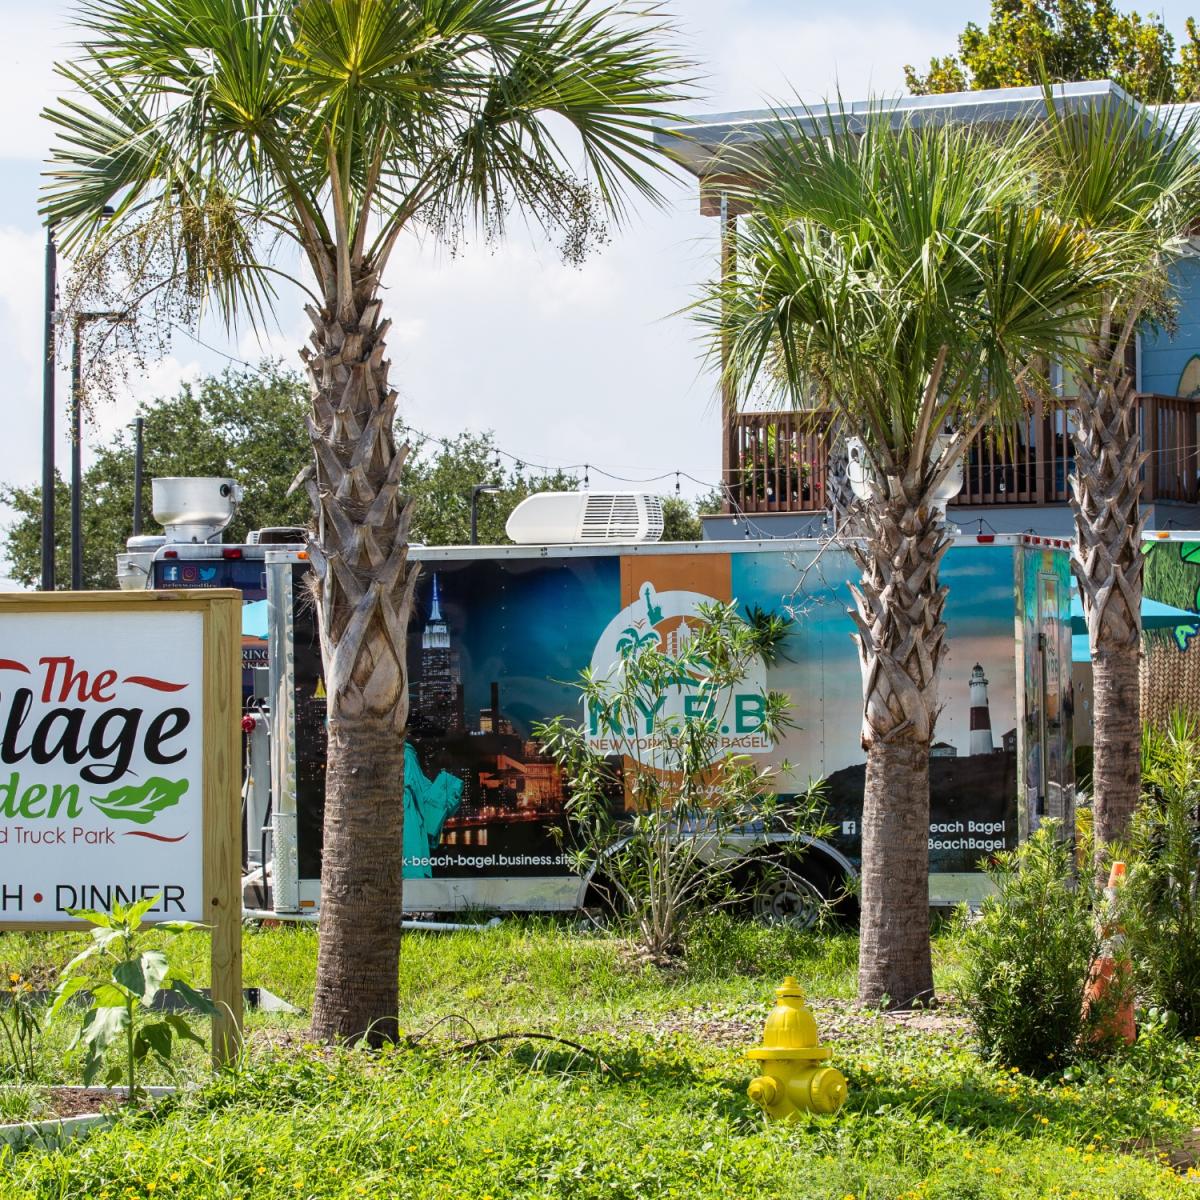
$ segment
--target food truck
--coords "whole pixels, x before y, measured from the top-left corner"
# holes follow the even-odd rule
[[[857,570],[848,551],[818,539],[683,543],[595,540],[498,546],[414,547],[410,556],[420,571],[408,642],[411,705],[403,782],[405,908],[417,912],[570,910],[588,902],[589,878],[575,874],[561,836],[568,797],[565,775],[535,738],[538,723],[582,711],[575,683],[583,670],[606,671],[632,637],[676,654],[698,626],[701,606],[716,600],[781,614],[789,623],[781,655],[747,679],[745,694],[727,698],[724,747],[774,768],[781,802],[824,780],[829,836],[799,841],[797,869],[815,890],[829,894],[855,874],[860,856],[865,754],[861,745],[861,678],[849,607]],[[958,534],[943,561],[948,653],[941,673],[941,711],[930,761],[930,894],[933,905],[979,900],[987,889],[980,864],[1050,817],[1074,825],[1069,547],[1062,539],[1012,534]],[[247,862],[255,876],[252,906],[283,914],[313,913],[319,902],[326,698],[306,554],[300,544],[180,545],[159,546],[149,576],[157,587],[228,586],[229,571],[241,572],[254,618],[243,642],[265,645],[266,664],[246,694],[256,738],[268,744],[247,790]],[[767,689],[790,695],[792,726],[773,741],[756,730],[756,695]],[[763,827],[736,839],[748,861],[792,834]],[[261,784],[269,756],[269,789]]]

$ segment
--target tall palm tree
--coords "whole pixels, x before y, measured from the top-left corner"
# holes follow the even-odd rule
[[[473,223],[497,235],[514,211],[565,233],[567,252],[580,253],[603,219],[621,219],[629,195],[656,200],[651,121],[680,93],[683,63],[663,44],[670,32],[648,7],[574,0],[83,0],[80,52],[57,69],[70,89],[45,114],[58,130],[43,207],[69,251],[113,253],[148,293],[158,286],[209,300],[229,316],[268,303],[276,242],[297,246],[310,294],[311,345],[302,351],[313,400],[306,427],[315,458],[302,476],[316,517],[309,540],[328,697],[328,747],[319,958],[312,1028],[318,1038],[382,1038],[395,1033],[402,888],[403,747],[407,718],[406,633],[416,573],[407,563],[408,503],[399,490],[406,450],[393,439],[397,395],[389,380],[380,288],[394,248],[407,231],[450,237]]]
[[[1046,201],[1061,217],[1085,231],[1112,262],[1107,286],[1096,311],[1083,329],[1085,362],[1077,377],[1078,392],[1071,405],[1075,466],[1071,481],[1075,528],[1073,562],[1087,621],[1093,669],[1094,765],[1092,775],[1094,823],[1098,846],[1124,839],[1141,792],[1139,678],[1142,584],[1142,449],[1135,384],[1127,353],[1142,321],[1169,315],[1173,299],[1170,265],[1200,213],[1200,146],[1195,123],[1178,117],[1154,117],[1122,95],[1084,112],[1061,112],[1048,95],[1044,173]]]
[[[883,110],[861,117],[835,110],[802,119],[780,115],[760,145],[733,154],[730,171],[749,180],[746,198],[752,209],[734,243],[735,269],[701,310],[726,350],[727,371],[742,392],[757,381],[776,385],[796,406],[831,408],[841,433],[861,440],[859,493],[841,530],[862,571],[853,595],[863,686],[862,742],[867,755],[863,826],[859,1000],[902,1007],[932,996],[928,885],[929,754],[939,707],[938,680],[945,649],[940,562],[950,543],[939,492],[984,423],[1017,419],[1024,390],[1044,384],[1026,365],[1049,353],[1070,356],[1072,331],[1088,309],[1095,253],[1089,242],[1060,220],[1028,202],[1030,133],[987,134],[957,123],[917,126]]]

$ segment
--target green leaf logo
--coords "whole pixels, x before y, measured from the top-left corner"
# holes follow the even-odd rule
[[[153,820],[157,813],[178,803],[188,786],[188,779],[173,781],[159,777],[150,777],[143,784],[118,787],[105,796],[91,796],[91,802],[109,818],[128,820],[144,825]]]

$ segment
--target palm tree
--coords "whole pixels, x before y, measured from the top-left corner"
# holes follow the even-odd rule
[[[730,172],[749,180],[746,199],[752,209],[733,245],[736,267],[702,307],[734,386],[773,385],[799,407],[832,409],[839,432],[860,440],[859,497],[845,515],[840,534],[861,567],[861,582],[852,589],[863,685],[862,742],[867,755],[863,824],[859,1001],[905,1006],[932,996],[928,893],[929,752],[939,708],[938,680],[945,649],[940,562],[950,543],[940,492],[971,440],[989,422],[1015,421],[1022,409],[1022,390],[1045,385],[1028,364],[1047,354],[1070,355],[1071,333],[1088,308],[1094,252],[1089,242],[1054,216],[1030,205],[1029,131],[989,134],[957,123],[917,125],[881,110],[861,117],[834,110],[801,118],[780,114],[760,144],[736,154]]]
[[[1141,792],[1139,683],[1142,583],[1141,447],[1134,376],[1126,355],[1141,322],[1169,315],[1174,295],[1169,266],[1200,212],[1200,166],[1195,123],[1178,118],[1153,118],[1122,95],[1084,112],[1060,112],[1049,96],[1044,171],[1047,201],[1061,217],[1085,231],[1110,260],[1109,280],[1101,302],[1082,333],[1086,359],[1077,377],[1078,393],[1070,405],[1076,469],[1071,477],[1075,530],[1073,562],[1087,621],[1093,670],[1094,765],[1092,774],[1094,825],[1098,848],[1125,838]]]
[[[396,394],[389,381],[380,285],[398,239],[410,230],[450,239],[472,225],[496,236],[516,210],[546,228],[564,230],[566,253],[583,254],[605,219],[622,219],[629,195],[656,200],[650,123],[680,92],[682,61],[662,44],[670,31],[648,10],[571,0],[83,0],[80,52],[57,69],[71,89],[45,114],[58,131],[43,207],[65,246],[90,264],[121,263],[135,292],[209,300],[230,317],[267,304],[278,241],[297,246],[310,296],[311,345],[301,352],[312,388],[307,430],[315,458],[301,476],[316,515],[309,541],[328,695],[328,750],[318,973],[313,1015],[315,1037],[380,1039],[395,1034],[402,889],[402,782],[407,716],[406,631],[417,572],[407,562],[408,503],[399,490],[406,450],[394,441]]]

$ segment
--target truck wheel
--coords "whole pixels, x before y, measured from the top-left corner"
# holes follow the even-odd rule
[[[765,924],[804,929],[811,928],[819,922],[825,899],[817,887],[806,879],[791,871],[779,870],[758,876],[748,899],[753,918]]]
[[[850,916],[850,900],[846,892],[846,880],[835,866],[814,855],[799,856],[788,854],[777,857],[768,855],[762,857],[749,867],[743,877],[746,899],[742,909],[753,918],[766,924],[801,929],[812,928],[828,915],[840,917]]]

